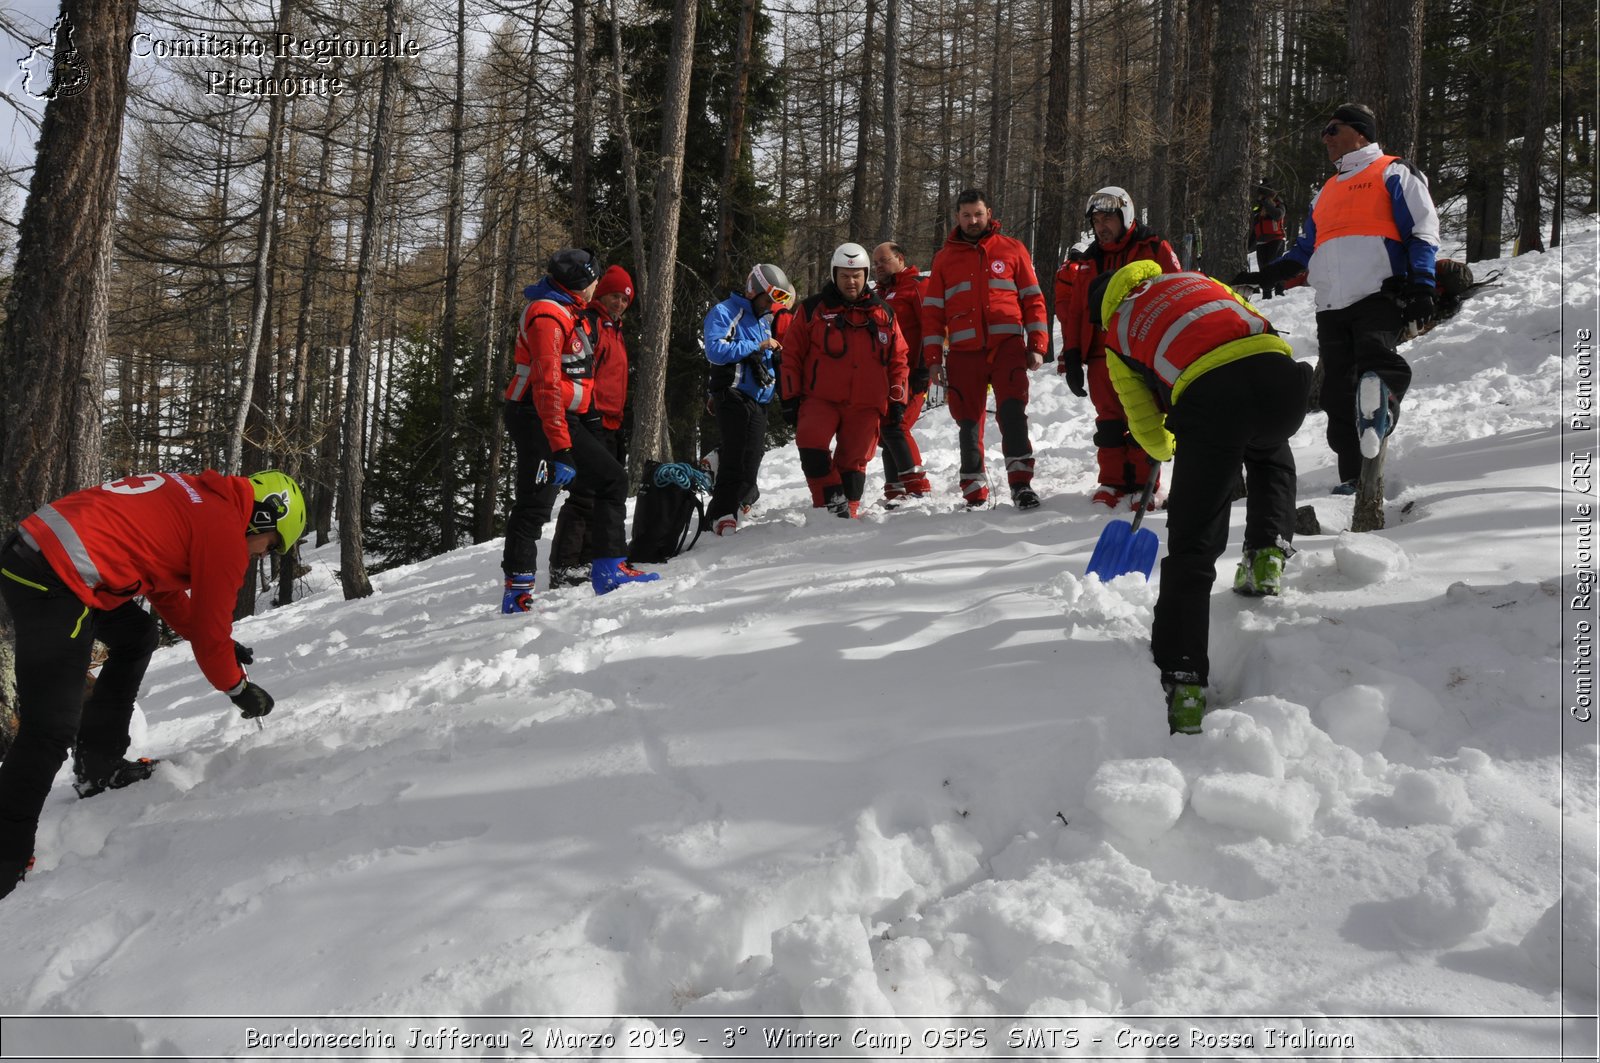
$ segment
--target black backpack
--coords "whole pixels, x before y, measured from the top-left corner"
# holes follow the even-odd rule
[[[662,563],[691,548],[698,539],[704,520],[704,505],[699,495],[710,490],[710,479],[704,471],[688,464],[647,461],[638,491],[627,561],[634,563]]]

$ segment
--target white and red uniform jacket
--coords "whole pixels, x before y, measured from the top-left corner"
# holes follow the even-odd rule
[[[1001,343],[1013,338],[1025,342],[1028,349],[1042,355],[1048,348],[1046,305],[1029,253],[1022,243],[1000,233],[998,222],[992,222],[988,231],[975,242],[963,237],[959,228],[953,229],[934,260],[924,293],[920,318],[924,364],[941,365],[946,338],[952,353],[993,353]]]
[[[167,623],[190,643],[198,666],[216,689],[235,691],[246,678],[233,652],[232,616],[250,559],[245,537],[255,503],[251,481],[207,470],[199,474],[141,473],[73,493],[41,507],[20,523],[22,540],[40,552],[63,583],[88,607],[111,611],[137,596],[144,596]]]

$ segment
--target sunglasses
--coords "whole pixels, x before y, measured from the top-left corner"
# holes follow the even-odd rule
[[[1125,202],[1119,197],[1098,194],[1091,197],[1085,212],[1086,218],[1098,213],[1111,214],[1120,214]]]
[[[1348,124],[1338,121],[1331,121],[1321,132],[1321,137],[1328,137],[1337,135],[1340,129]]]

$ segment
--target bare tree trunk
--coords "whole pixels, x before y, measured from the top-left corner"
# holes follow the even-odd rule
[[[1216,276],[1228,276],[1246,264],[1250,180],[1250,145],[1260,87],[1256,26],[1261,0],[1231,0],[1222,7],[1213,47],[1213,84],[1206,202],[1201,223],[1202,240],[1201,271]]]
[[[637,154],[632,140],[623,77],[623,65],[620,22],[618,16],[616,0],[609,0],[611,29],[614,122],[620,139],[625,192],[628,202],[630,230],[636,269],[635,286],[637,299],[644,293],[638,282],[649,274],[648,250],[644,242],[641,204],[637,180]]]
[[[1422,62],[1424,39],[1424,0],[1388,0],[1381,31],[1386,35],[1387,55],[1382,72],[1385,81],[1384,96],[1386,111],[1378,113],[1381,142],[1388,153],[1411,159],[1416,157],[1423,81]]]
[[[1548,89],[1549,41],[1553,31],[1554,0],[1537,0],[1536,22],[1530,41],[1528,90],[1524,99],[1523,141],[1520,155],[1517,200],[1517,254],[1544,250],[1540,188],[1546,121],[1546,100]]]
[[[858,240],[864,238],[869,226],[867,195],[869,167],[868,162],[869,137],[872,126],[872,74],[876,59],[874,43],[874,25],[876,18],[876,0],[865,0],[865,25],[862,55],[862,67],[858,99],[855,161],[853,175],[848,240]]]
[[[452,150],[445,238],[445,282],[441,345],[440,400],[440,450],[439,467],[441,490],[439,526],[441,552],[456,548],[459,517],[457,509],[458,481],[455,444],[457,413],[455,401],[462,238],[466,155],[464,145],[466,74],[466,0],[457,0],[456,35],[456,67],[451,132]]]
[[[1152,157],[1148,221],[1153,229],[1164,234],[1169,233],[1172,209],[1171,148],[1176,91],[1177,55],[1176,0],[1159,0],[1159,19],[1157,77],[1155,108],[1156,138]]]
[[[1049,275],[1062,261],[1063,230],[1066,211],[1067,158],[1070,128],[1071,38],[1071,0],[1051,0],[1051,39],[1044,152],[1042,217],[1039,246],[1034,255],[1049,308],[1050,320],[1054,319],[1055,286]]]
[[[272,247],[277,222],[276,213],[280,146],[286,97],[275,92],[270,99],[260,196],[261,201],[255,247],[255,264],[252,302],[240,376],[240,390],[229,440],[226,464],[229,475],[238,475],[241,471],[246,423],[254,400],[256,368],[263,344],[268,303]],[[280,0],[276,33],[287,34],[291,31],[295,0]],[[281,80],[287,73],[287,59],[280,55],[273,63],[272,78]]]
[[[0,330],[0,391],[4,417],[0,421],[0,517],[7,528],[44,503],[101,478],[101,415],[105,371],[112,231],[116,213],[117,178],[128,81],[129,47],[139,4],[104,0],[64,0],[57,28],[55,59],[29,193],[17,230],[16,258]],[[12,617],[0,603],[0,746],[9,746],[15,701]]]
[[[884,157],[882,195],[878,238],[880,242],[895,239],[899,221],[898,213],[901,155],[900,141],[901,123],[898,100],[900,21],[900,0],[885,0],[885,35],[883,53],[883,117]]]
[[[753,46],[754,24],[758,0],[743,0],[736,46],[728,130],[721,174],[715,270],[713,282],[718,290],[736,283],[732,258],[733,226],[733,192],[739,165],[742,160],[749,79],[750,58]]]
[[[572,203],[571,238],[574,246],[587,246],[587,204],[589,192],[589,161],[592,153],[593,129],[593,111],[587,50],[587,8],[585,0],[573,0],[573,70]]]
[[[629,454],[631,479],[638,479],[645,460],[665,457],[667,441],[666,374],[672,317],[679,219],[682,200],[685,142],[696,27],[698,0],[676,0],[673,23],[674,30],[664,95],[665,102],[659,154],[661,160],[654,197],[655,226],[651,241],[653,264],[648,287],[653,294],[646,311],[634,401],[635,423]]]
[[[348,359],[348,383],[343,421],[343,443],[339,497],[341,562],[340,577],[346,600],[369,596],[373,590],[366,572],[362,544],[366,412],[368,405],[368,346],[370,342],[367,314],[380,229],[387,201],[391,125],[396,62],[392,56],[384,59],[372,141],[371,166],[357,267]],[[396,31],[396,0],[384,0],[386,35],[392,39]]]

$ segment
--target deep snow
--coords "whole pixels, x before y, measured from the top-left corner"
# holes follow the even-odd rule
[[[1417,375],[1389,455],[1387,531],[1352,535],[1316,414],[1295,441],[1302,491],[1325,531],[1299,539],[1281,599],[1248,602],[1228,593],[1243,509],[1213,597],[1213,707],[1201,737],[1168,736],[1147,639],[1155,587],[1131,576],[1104,585],[1081,574],[1106,515],[1089,505],[1091,411],[1048,372],[1037,375],[1031,410],[1043,508],[956,511],[954,426],[936,410],[917,428],[939,499],[847,523],[810,509],[792,448],[768,455],[757,519],[731,540],[705,539],[648,587],[541,593],[536,616],[498,617],[498,541],[378,575],[371,599],[340,600],[333,547],[315,552],[305,600],[238,625],[279,705],[259,732],[204,683],[184,646],[157,653],[136,716],[136,752],[166,758],[149,783],[79,802],[62,776],[43,814],[36,873],[1,906],[0,1014],[392,1016],[298,1025],[305,1030],[450,1025],[399,1016],[664,1016],[691,1029],[750,1028],[741,1051],[784,1058],[857,1058],[846,1018],[788,1025],[846,1035],[837,1052],[760,1048],[759,1015],[874,1015],[873,1036],[911,1035],[910,1056],[1007,1055],[1011,1015],[1105,1039],[1037,1055],[1214,1058],[1188,1031],[1251,1032],[1265,1057],[1264,1026],[1351,1036],[1357,1046],[1281,1051],[1283,1057],[1593,1058],[1594,1020],[1596,987],[1596,732],[1566,714],[1563,518],[1568,468],[1560,415],[1575,363],[1565,341],[1596,318],[1594,224],[1557,252],[1506,261],[1503,281],[1407,350]],[[243,1025],[141,1019],[84,1027],[8,1022],[6,1054],[101,1041],[120,1055],[246,1055]],[[1261,305],[1305,359],[1316,353],[1310,296],[1304,289]],[[988,1046],[922,1045],[923,1031],[979,1027]],[[623,1038],[646,1022],[589,1017],[559,1025]],[[461,1051],[496,1058],[592,1054],[546,1046],[541,1018],[536,1050]],[[727,1055],[693,1040],[676,1052],[614,1050],[612,1057]],[[1116,1049],[1116,1033],[1145,1047],[1175,1034],[1183,1047]],[[530,1025],[511,1018],[464,1024],[482,1032]]]

